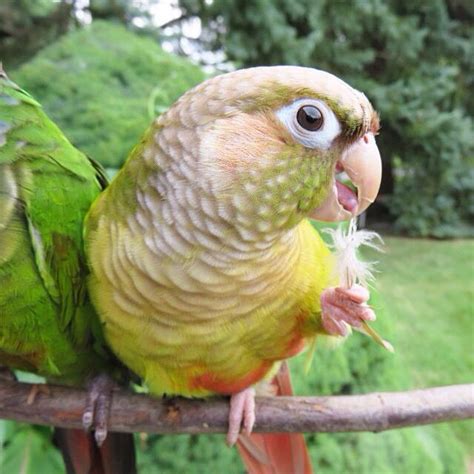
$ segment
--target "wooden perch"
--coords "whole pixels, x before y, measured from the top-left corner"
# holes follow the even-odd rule
[[[255,432],[306,432],[381,431],[410,426],[474,418],[474,383],[400,392],[373,393],[364,395],[303,397],[267,397],[257,398]],[[124,432],[174,433],[226,433],[229,405],[227,399],[189,400],[180,398],[154,399],[148,396],[119,391],[114,393],[110,416],[109,430]],[[0,417],[30,423],[71,428],[81,428],[81,416],[86,397],[86,391],[65,387],[48,385],[46,390],[39,391],[33,403],[27,403],[33,385],[9,381],[0,381]]]

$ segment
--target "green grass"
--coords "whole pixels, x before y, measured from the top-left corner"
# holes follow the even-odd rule
[[[410,388],[474,382],[474,240],[443,241],[412,239],[390,237],[385,239],[387,252],[376,257],[380,262],[378,266],[380,272],[377,276],[377,286],[383,302],[385,317],[392,318],[393,334],[391,341],[396,349],[396,355],[409,373]],[[472,454],[474,443],[474,422],[456,422],[450,425],[456,435]]]

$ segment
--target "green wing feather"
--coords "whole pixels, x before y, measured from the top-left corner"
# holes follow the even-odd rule
[[[73,380],[82,377],[92,364],[103,365],[103,361],[92,348],[98,320],[89,302],[86,289],[87,266],[83,249],[82,222],[92,202],[107,182],[102,168],[72,146],[63,134],[47,117],[39,103],[0,72],[0,364],[33,370],[43,375]]]

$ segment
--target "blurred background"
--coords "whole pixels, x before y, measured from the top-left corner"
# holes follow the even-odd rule
[[[292,361],[297,394],[344,394],[413,388],[473,381],[474,369],[474,105],[474,1],[467,0],[0,0],[0,59],[11,78],[36,97],[75,145],[113,172],[118,169],[151,120],[190,87],[212,75],[242,67],[278,64],[299,64],[328,70],[365,92],[381,115],[382,127],[378,141],[385,164],[381,195],[366,217],[368,226],[382,232],[386,242],[386,253],[367,256],[379,260],[375,306],[379,319],[375,326],[396,348],[395,355],[387,354],[368,339],[357,333],[340,349],[317,348],[310,374],[304,375],[302,358]],[[313,462],[319,474],[452,473],[474,472],[474,425],[471,421],[408,429],[378,434],[316,434],[308,436]],[[244,471],[234,451],[226,447],[221,436],[136,436],[140,473],[240,473]],[[63,473],[61,457],[49,441],[50,429],[0,421],[0,473]]]

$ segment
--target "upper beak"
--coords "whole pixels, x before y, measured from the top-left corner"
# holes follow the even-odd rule
[[[374,201],[380,188],[382,167],[380,154],[373,133],[369,132],[345,150],[340,159],[335,166],[330,191],[322,205],[313,211],[310,217],[321,221],[336,221],[347,220],[360,214],[368,208]],[[338,171],[345,171],[357,190],[357,194],[336,180],[335,173]]]

